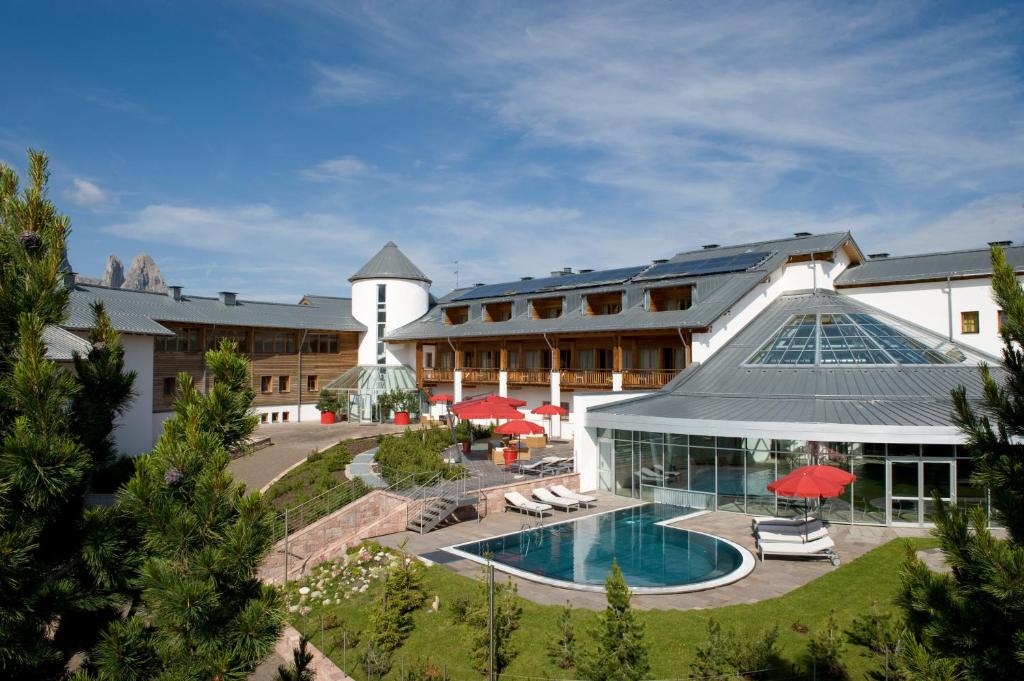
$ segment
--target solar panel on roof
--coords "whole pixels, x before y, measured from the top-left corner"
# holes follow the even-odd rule
[[[645,272],[636,280],[646,280],[670,277],[693,276],[703,276],[715,274],[744,271],[759,264],[772,254],[769,252],[757,251],[732,255],[698,259],[679,262],[672,262],[655,265]]]
[[[479,286],[460,294],[454,300],[459,301],[553,291],[574,288],[616,284],[625,282],[645,270],[646,266],[630,267],[590,272],[579,274],[569,274],[560,276]]]

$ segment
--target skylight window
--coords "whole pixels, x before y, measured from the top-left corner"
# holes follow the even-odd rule
[[[950,344],[931,345],[924,339],[880,321],[876,318],[865,313],[835,314],[822,314],[793,315],[772,338],[748,360],[748,364],[784,366],[837,365],[929,365],[958,363],[964,359],[963,354]]]

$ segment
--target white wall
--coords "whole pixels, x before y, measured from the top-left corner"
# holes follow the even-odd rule
[[[429,305],[429,286],[428,282],[390,279],[369,279],[355,281],[352,286],[352,312],[354,317],[367,327],[367,332],[361,336],[357,362],[361,365],[377,365],[377,284],[386,284],[386,334],[417,319],[427,312]],[[413,366],[415,362],[415,346],[411,344],[387,344],[386,349],[386,364],[394,366],[404,364]]]
[[[948,338],[950,329],[949,296],[946,291],[946,281],[941,281],[839,289],[840,293],[883,310],[898,317],[917,324]],[[990,278],[951,280],[953,340],[996,356],[1001,356],[1002,342],[998,332],[998,306],[993,299]],[[979,334],[961,334],[961,312],[979,311]]]
[[[598,406],[653,394],[649,392],[622,392],[618,393],[606,392],[604,393],[595,393],[575,394],[572,400],[572,412],[577,416],[573,425],[573,434],[575,469],[580,475],[580,491],[588,491],[598,489],[598,447],[595,428],[587,427],[587,409]]]
[[[153,372],[154,351],[153,336],[121,334],[121,342],[124,350],[125,370],[137,372],[133,390],[135,394],[125,412],[116,419],[114,435],[117,448],[123,455],[136,456],[151,450],[154,442],[151,421],[154,383]]]
[[[766,308],[772,302],[784,293],[815,288],[833,291],[835,278],[846,269],[850,261],[844,250],[840,249],[836,252],[834,262],[824,261],[807,262],[784,265],[771,273],[768,283],[759,284],[747,294],[725,314],[714,322],[709,332],[692,334],[692,362],[702,362],[708,359]]]

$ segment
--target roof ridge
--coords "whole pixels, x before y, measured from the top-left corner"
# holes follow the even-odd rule
[[[794,236],[755,241],[751,241],[744,243],[721,246],[714,249],[695,249],[676,252],[672,257],[692,253],[701,253],[759,245],[764,244],[773,244],[781,242],[794,241],[831,236],[853,236],[849,230],[841,231],[827,232],[816,234],[810,234],[806,236]]]
[[[887,256],[883,258],[870,259],[861,264],[884,262],[888,261],[940,256],[945,255],[953,255],[969,253],[979,253],[988,252],[990,248],[986,247],[984,248],[962,249],[913,254],[892,256]],[[1024,244],[1018,245],[1003,246],[1004,249],[1011,248],[1013,249],[1024,248]]]

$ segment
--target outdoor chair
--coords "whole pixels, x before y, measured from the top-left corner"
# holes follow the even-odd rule
[[[826,536],[806,543],[776,542],[757,540],[757,548],[759,559],[763,562],[765,557],[772,556],[804,557],[811,558],[826,558],[835,566],[840,565],[840,559],[835,550],[835,545],[831,537]]]
[[[581,494],[573,491],[563,485],[555,485],[550,488],[553,493],[565,499],[576,501],[587,508],[596,503],[597,497]]]
[[[808,522],[816,520],[816,518],[813,514],[806,517],[802,516],[796,517],[755,516],[751,519],[751,528],[755,532],[761,524],[784,526],[797,526],[805,524]]]
[[[528,463],[523,463],[515,464],[513,468],[514,472],[529,475],[543,475],[544,469],[549,467],[549,463],[542,459]]]
[[[529,500],[519,492],[510,492],[503,494],[506,502],[505,508],[506,512],[510,508],[529,515],[535,515],[542,518],[545,512],[552,510],[552,506],[544,503],[540,503]]]
[[[541,502],[559,509],[566,512],[579,509],[580,503],[576,501],[562,498],[554,494],[546,488],[541,487],[532,489],[533,496]]]
[[[812,526],[800,531],[794,531],[794,528],[784,528],[776,526],[763,526],[756,532],[757,540],[769,542],[807,543],[814,541],[828,536],[828,530],[818,522],[816,528]]]

